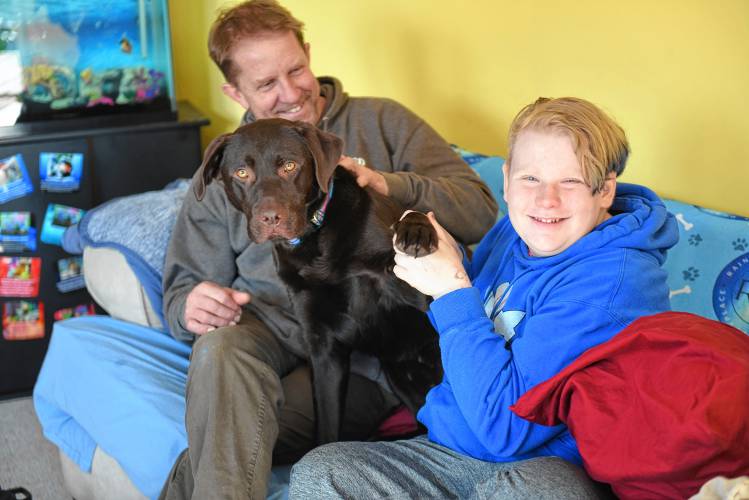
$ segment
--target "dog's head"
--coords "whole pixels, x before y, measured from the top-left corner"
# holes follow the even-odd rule
[[[207,147],[194,189],[197,199],[202,201],[207,184],[220,177],[229,202],[246,215],[250,239],[257,243],[280,238],[288,240],[296,238],[305,232],[309,223],[308,208],[322,199],[341,155],[343,144],[341,139],[304,122],[293,122],[281,119],[264,119],[240,127],[233,133],[219,136]]]

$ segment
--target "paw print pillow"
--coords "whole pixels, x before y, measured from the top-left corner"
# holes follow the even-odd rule
[[[667,208],[676,218],[679,225],[680,241],[669,251],[665,267],[668,274],[672,310],[693,313],[731,325],[749,334],[749,218],[718,212],[671,200],[664,200]]]

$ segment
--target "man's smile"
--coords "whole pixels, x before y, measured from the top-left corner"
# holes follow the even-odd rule
[[[302,109],[302,105],[298,104],[294,106],[285,110],[279,111],[279,114],[293,114],[298,112]]]

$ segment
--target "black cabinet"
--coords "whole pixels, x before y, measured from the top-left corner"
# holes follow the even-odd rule
[[[177,120],[129,125],[50,131],[38,133],[21,130],[0,133],[0,160],[16,154],[22,155],[34,189],[32,193],[0,204],[0,212],[31,212],[32,224],[37,230],[37,250],[20,253],[2,253],[3,256],[41,257],[39,293],[37,297],[0,297],[0,305],[10,301],[25,300],[43,303],[45,334],[43,338],[30,340],[10,340],[0,337],[0,398],[27,392],[32,389],[43,360],[52,331],[55,311],[92,301],[84,289],[61,294],[56,287],[58,279],[57,260],[70,256],[59,246],[46,244],[40,240],[42,222],[49,204],[59,204],[85,209],[92,208],[112,198],[161,188],[176,178],[191,176],[201,162],[200,127],[208,124],[208,120],[187,103],[179,103]],[[39,178],[39,156],[42,152],[65,153],[83,153],[83,173],[79,190],[69,193],[57,193],[40,190]]]

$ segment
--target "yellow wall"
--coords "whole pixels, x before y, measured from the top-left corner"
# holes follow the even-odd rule
[[[664,196],[748,216],[749,167],[749,0],[473,0],[465,3],[445,0],[281,0],[306,26],[306,35],[312,46],[313,72],[338,76],[350,94],[385,96],[401,101],[428,121],[449,141],[479,152],[506,155],[506,133],[513,115],[525,104],[540,96],[574,95],[586,98],[605,108],[627,131],[633,152],[622,181],[647,184]],[[170,0],[177,95],[192,102],[214,121],[204,134],[204,141],[237,125],[241,110],[219,91],[223,79],[207,58],[206,41],[208,28],[223,0]]]

